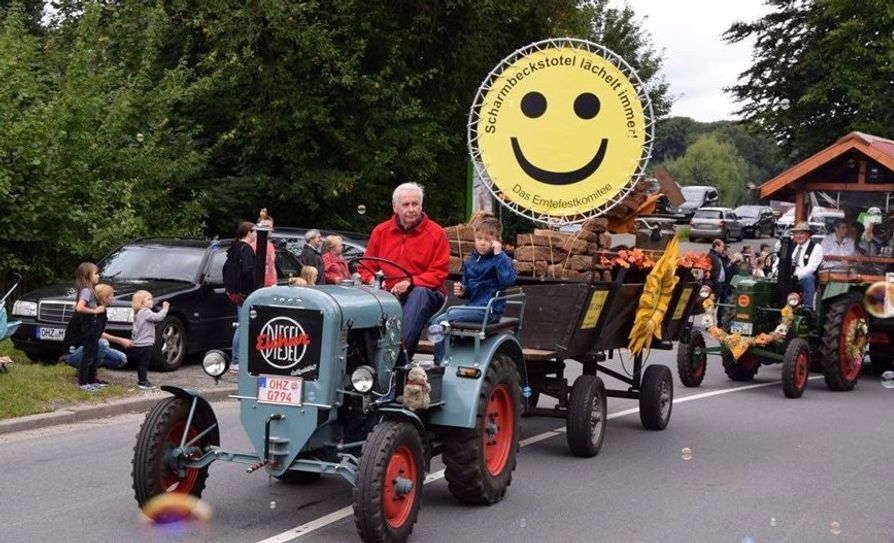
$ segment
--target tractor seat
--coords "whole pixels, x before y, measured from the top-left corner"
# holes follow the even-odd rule
[[[489,335],[504,331],[517,329],[521,323],[520,318],[510,317],[501,317],[499,321],[486,326],[484,330],[486,335]],[[481,330],[482,322],[452,322],[450,326],[454,329],[472,331]]]

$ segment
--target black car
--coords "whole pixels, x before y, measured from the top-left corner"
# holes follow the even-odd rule
[[[747,237],[760,238],[762,235],[773,236],[776,228],[776,221],[775,216],[771,208],[767,206],[751,205],[744,205],[736,208],[735,213],[743,227],[744,235]]]
[[[231,240],[210,242],[205,240],[141,240],[121,246],[99,262],[101,282],[111,284],[115,292],[112,305],[107,310],[108,321],[106,332],[113,335],[130,338],[133,319],[131,297],[138,290],[149,290],[158,305],[167,300],[171,305],[167,318],[159,325],[156,337],[156,355],[153,359],[153,369],[165,371],[177,370],[188,354],[207,352],[211,348],[231,348],[235,309],[224,292],[222,270]],[[63,354],[62,343],[65,327],[74,310],[75,292],[72,283],[62,283],[24,294],[13,306],[13,315],[23,323],[12,337],[13,344],[34,361],[54,362]],[[285,249],[278,249],[276,256],[277,276],[284,284],[290,275],[298,275],[301,263]]]
[[[271,236],[271,240],[275,247],[286,249],[299,258],[306,241],[305,235],[309,228],[276,227]],[[346,260],[364,255],[369,237],[364,234],[353,232],[320,229],[321,234],[324,238],[329,235],[338,235],[342,237],[343,243],[343,250],[342,255]]]

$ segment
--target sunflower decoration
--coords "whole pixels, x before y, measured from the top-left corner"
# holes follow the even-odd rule
[[[629,336],[628,348],[631,353],[637,354],[650,347],[653,338],[662,339],[662,333],[661,326],[668,308],[672,293],[679,279],[676,275],[676,270],[679,251],[679,241],[675,236],[668,244],[661,258],[657,261],[647,277],[643,292],[640,298],[634,323]]]

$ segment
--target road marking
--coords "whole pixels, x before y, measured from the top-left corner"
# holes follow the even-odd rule
[[[352,506],[348,506],[319,518],[263,540],[257,543],[287,543],[348,517],[353,514]],[[778,385],[782,382],[780,381],[769,382],[730,388],[690,395],[674,399],[673,404],[682,403],[740,391]],[[565,432],[565,427],[560,427],[528,438],[520,441],[520,446],[524,447],[560,435]],[[610,420],[640,412],[638,408],[631,408],[609,414],[606,418]],[[426,475],[424,484],[428,484],[444,478],[444,469]],[[815,376],[808,379],[818,379],[822,376]]]

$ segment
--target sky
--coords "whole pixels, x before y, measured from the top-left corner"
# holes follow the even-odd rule
[[[633,8],[637,18],[651,35],[654,48],[665,53],[662,72],[670,86],[670,92],[676,99],[671,111],[671,116],[687,116],[703,122],[738,118],[734,113],[741,106],[722,89],[737,83],[738,75],[750,66],[753,40],[730,45],[723,41],[721,36],[733,23],[740,20],[751,21],[758,19],[770,10],[761,0],[612,0],[610,6],[619,7],[626,3]]]

